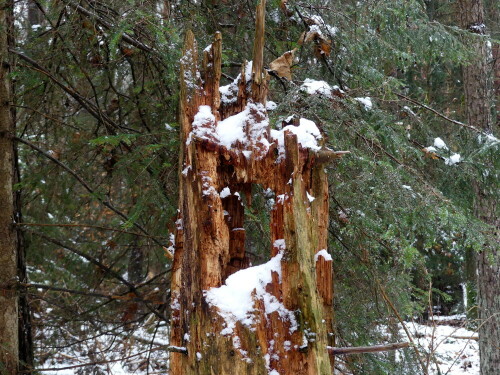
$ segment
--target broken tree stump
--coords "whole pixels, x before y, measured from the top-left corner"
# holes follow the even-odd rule
[[[328,185],[324,164],[337,157],[322,146],[322,136],[313,121],[301,119],[279,131],[270,128],[265,105],[266,101],[268,76],[263,68],[264,22],[265,0],[258,5],[253,62],[243,64],[240,75],[232,84],[220,88],[222,39],[221,34],[217,33],[212,44],[203,51],[202,69],[198,69],[198,49],[192,32],[187,32],[181,65],[180,122],[181,131],[180,192],[171,288],[172,304],[170,348],[170,374],[230,375],[263,374],[332,374],[333,358],[327,347],[334,347],[332,300],[333,296],[332,259],[327,251],[328,203]],[[275,204],[271,211],[271,259],[264,264],[250,268],[245,249],[244,208],[242,197],[247,197],[246,204],[251,205],[251,190],[254,183],[274,192]]]

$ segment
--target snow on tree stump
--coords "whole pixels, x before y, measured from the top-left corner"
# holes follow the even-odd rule
[[[313,121],[301,119],[279,131],[270,129],[266,108],[267,74],[263,68],[264,20],[264,0],[257,7],[257,21],[253,63],[244,63],[238,78],[228,86],[220,87],[221,67],[221,34],[217,33],[213,43],[203,51],[203,66],[199,72],[196,42],[192,33],[187,32],[181,65],[180,124],[181,132],[180,193],[171,289],[171,333],[170,374],[244,375],[249,374],[331,374],[334,357],[328,354],[327,346],[334,346],[332,329],[333,315],[332,259],[327,251],[328,203],[328,186],[324,163],[337,156],[321,146],[322,136]],[[251,191],[253,183],[275,192],[275,204],[271,212],[271,259],[264,264],[251,268],[245,251],[244,208],[241,197],[246,196],[246,204],[251,205]]]

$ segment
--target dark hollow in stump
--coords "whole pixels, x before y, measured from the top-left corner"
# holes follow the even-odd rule
[[[327,252],[328,202],[328,186],[324,163],[333,158],[323,156],[333,151],[304,148],[292,131],[282,131],[282,142],[272,136],[265,107],[268,77],[263,67],[264,23],[264,0],[258,5],[253,64],[243,64],[239,78],[225,89],[222,101],[220,91],[222,37],[216,33],[213,43],[204,50],[202,69],[198,69],[197,45],[192,32],[187,32],[181,65],[180,121],[181,129],[180,193],[171,289],[172,295],[172,309],[170,345],[178,350],[170,352],[170,374],[244,375],[249,374],[332,374],[333,357],[326,348],[334,346],[332,297],[332,261]],[[244,319],[234,315],[213,297],[215,288],[221,291],[228,277],[238,272],[252,272],[245,250],[244,208],[237,192],[246,196],[249,203],[253,183],[275,192],[276,200],[271,213],[271,260],[259,269],[264,270],[263,285],[256,285],[250,297],[252,305]],[[224,119],[240,120],[241,130],[240,140],[228,146],[217,132],[217,128]],[[249,285],[241,285],[243,291]]]

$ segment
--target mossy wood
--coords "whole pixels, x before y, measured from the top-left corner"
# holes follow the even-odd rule
[[[324,374],[332,374],[333,360],[326,347],[335,346],[332,332],[333,308],[332,261],[316,254],[327,247],[328,205],[328,184],[323,162],[328,159],[319,157],[319,153],[301,147],[293,133],[285,132],[285,157],[279,159],[268,128],[249,144],[228,148],[210,139],[209,134],[214,134],[216,123],[240,112],[251,102],[266,105],[268,75],[263,68],[264,1],[258,5],[253,67],[250,81],[245,79],[248,65],[243,64],[236,101],[229,103],[220,100],[220,91],[222,36],[217,33],[211,46],[204,51],[202,70],[198,69],[197,45],[192,32],[187,32],[181,65],[180,119],[181,130],[180,194],[171,290],[172,294],[172,309],[170,345],[179,349],[170,353],[170,374],[244,375],[249,374]],[[281,263],[281,278],[274,272],[266,290],[294,314],[298,329],[292,330],[290,321],[281,317],[277,311],[266,315],[264,301],[254,298],[254,324],[250,327],[237,322],[233,333],[221,335],[226,323],[216,307],[206,303],[204,292],[223,285],[228,276],[249,266],[249,260],[245,252],[244,207],[236,195],[222,197],[217,193],[226,187],[245,195],[247,204],[251,204],[251,189],[253,184],[259,184],[265,189],[270,188],[279,196],[271,212],[271,257],[283,252]],[[198,138],[192,135],[193,120],[201,105],[210,106],[216,121],[205,124],[207,137]],[[252,151],[250,158],[242,152],[244,147]],[[251,134],[252,128],[250,123],[246,131]]]

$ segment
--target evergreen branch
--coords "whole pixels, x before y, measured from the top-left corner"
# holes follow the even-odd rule
[[[393,312],[402,326],[415,352],[418,361],[422,368],[424,375],[428,375],[428,371],[422,359],[420,352],[415,344],[413,339],[404,322],[404,321],[389,297],[377,277],[374,273],[370,268],[372,266],[371,262],[367,259],[363,259],[357,254],[348,246],[344,243],[340,237],[334,232],[332,228],[329,228],[329,232],[337,239],[344,248],[355,256],[361,263],[366,265],[369,271],[372,275],[383,298],[388,306]],[[347,213],[341,205],[335,200],[343,212]],[[368,234],[362,230],[361,231],[364,235]],[[381,244],[386,247],[382,242],[378,242]]]
[[[77,12],[94,20],[103,27],[108,30],[113,29],[113,25],[96,14],[79,5],[71,1],[65,1],[66,4],[77,11]],[[134,38],[128,34],[124,32],[121,36],[123,40],[137,48],[138,48],[146,52],[156,54],[156,51],[152,48]]]
[[[163,320],[168,322],[170,320],[168,318],[151,306],[149,302],[144,298],[135,285],[127,280],[118,273],[98,260],[86,253],[65,244],[56,239],[50,237],[44,234],[34,231],[28,231],[45,240],[63,248],[87,260],[99,268],[103,270],[117,280],[128,287],[132,293],[136,296],[139,301],[143,303],[149,310],[159,318]]]
[[[487,133],[471,125],[452,119],[425,104],[418,101],[414,99],[399,93],[395,93],[396,95],[397,96],[403,99],[421,107],[433,113],[449,122],[472,130],[480,134],[482,134],[486,135]]]
[[[23,288],[32,288],[43,289],[49,291],[60,292],[79,295],[87,296],[91,297],[104,298],[111,300],[124,301],[141,302],[146,301],[151,302],[154,304],[158,302],[147,298],[143,299],[136,297],[132,297],[126,294],[113,295],[94,292],[88,292],[84,291],[65,288],[58,287],[51,285],[32,283],[20,283],[17,285]]]
[[[61,224],[53,223],[55,224],[47,223],[28,223],[22,222],[24,223],[15,223],[15,225],[24,226],[30,226],[53,227],[78,227],[91,228],[98,229],[106,231],[113,231],[143,237],[154,239],[154,238],[165,239],[161,236],[153,236],[141,233],[138,233],[120,229],[96,225],[86,224]]]
[[[48,77],[51,81],[79,103],[86,111],[99,121],[103,122],[112,133],[114,133],[113,129],[120,129],[125,128],[112,121],[107,114],[103,112],[78,92],[74,89],[66,85],[55,77],[51,72],[36,61],[16,49],[9,48],[9,52],[17,56],[31,65],[32,69]],[[126,128],[128,130],[132,131],[132,129]]]
[[[374,147],[375,146],[385,154],[391,159],[400,165],[405,165],[400,161],[394,156],[386,150],[377,142],[375,142],[371,141],[371,143]],[[370,143],[370,140],[367,139],[367,138],[357,131],[355,131],[356,135],[363,139],[367,145]]]
[[[62,292],[72,294],[87,296],[101,298],[106,298],[110,300],[116,299],[120,300],[122,298],[112,298],[117,296],[115,296],[94,292],[88,292],[76,290],[65,288],[58,287],[51,285],[32,283],[19,283],[18,285],[22,288],[32,288],[43,289],[49,291]]]
[[[103,199],[97,195],[95,190],[81,177],[77,173],[60,161],[41,149],[37,146],[30,142],[21,138],[13,137],[13,139],[26,145],[32,148],[62,168],[71,175],[92,195],[103,205],[111,210],[119,216],[126,222],[131,222],[131,219],[126,215],[116,208],[108,201]],[[150,238],[157,244],[162,247],[165,246],[157,240],[146,231],[139,223],[133,222],[133,225]]]

